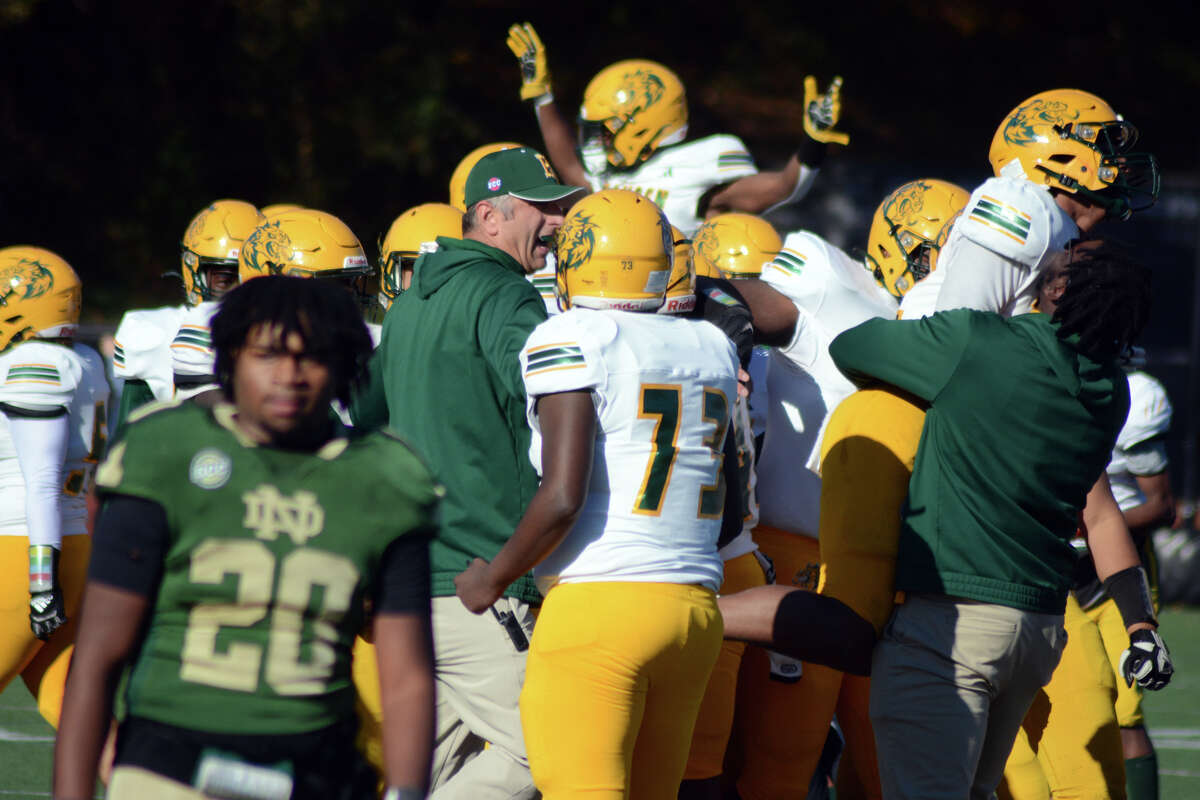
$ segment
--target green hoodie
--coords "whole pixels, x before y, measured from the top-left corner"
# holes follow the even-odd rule
[[[475,241],[438,237],[439,249],[417,260],[412,286],[397,298],[384,319],[381,342],[372,361],[371,386],[352,410],[357,425],[378,417],[379,397],[386,395],[387,423],[420,453],[447,493],[441,505],[440,531],[430,546],[433,596],[454,595],[454,578],[476,556],[491,561],[513,532],[539,483],[528,456],[531,434],[525,416],[526,399],[518,356],[532,330],[547,317],[543,301],[516,261],[505,252]],[[533,603],[541,599],[530,577],[525,575],[505,593]]]
[[[1096,363],[1059,339],[1048,314],[1028,314],[1008,319],[987,312],[956,310],[913,321],[870,320],[836,337],[829,351],[840,369],[859,385],[875,379],[890,383],[929,402],[904,514],[896,573],[896,589],[951,595],[1043,613],[1063,613],[1075,554],[1069,543],[1089,490],[1103,472],[1129,408],[1128,382],[1114,362]]]

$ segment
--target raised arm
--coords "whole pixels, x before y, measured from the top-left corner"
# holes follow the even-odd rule
[[[842,80],[836,76],[825,93],[818,93],[815,76],[806,76],[804,87],[804,136],[798,148],[782,170],[760,172],[718,187],[700,202],[705,216],[709,217],[732,211],[760,214],[801,200],[811,188],[826,154],[828,143],[848,144],[849,136],[834,129],[840,120],[841,107],[840,92]]]
[[[545,48],[531,24],[527,22],[510,26],[507,44],[519,61],[522,75],[521,100],[532,102],[543,139],[545,151],[561,180],[571,185],[588,186],[585,170],[576,150],[576,132],[557,106],[552,92]]]

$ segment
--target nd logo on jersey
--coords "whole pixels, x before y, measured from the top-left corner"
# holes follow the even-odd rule
[[[288,535],[296,546],[303,546],[308,540],[323,532],[324,512],[314,493],[302,490],[289,497],[284,497],[275,486],[264,484],[251,491],[242,494],[246,509],[243,525],[247,528],[255,531],[255,537],[267,541],[275,541],[281,533]]]
[[[1078,112],[1069,112],[1067,104],[1060,101],[1038,99],[1016,110],[1004,131],[1004,139],[1012,144],[1023,146],[1038,142],[1043,143],[1051,141],[1052,136],[1058,135],[1052,129],[1056,125],[1076,120],[1079,116]]]

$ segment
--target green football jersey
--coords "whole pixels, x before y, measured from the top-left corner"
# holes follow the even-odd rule
[[[432,531],[439,490],[421,462],[403,442],[383,432],[333,439],[313,455],[257,446],[235,428],[233,406],[224,403],[208,411],[188,402],[151,406],[134,414],[124,439],[114,447],[96,475],[99,492],[131,495],[156,502],[165,509],[170,536],[161,583],[151,608],[148,632],[127,684],[129,714],[197,730],[225,733],[268,734],[300,733],[324,727],[355,713],[350,664],[352,643],[365,621],[364,599],[371,597],[381,558],[390,541],[413,531]]]

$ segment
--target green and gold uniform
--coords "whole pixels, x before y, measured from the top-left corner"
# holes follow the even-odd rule
[[[152,406],[137,415],[96,476],[102,495],[124,495],[157,503],[165,512],[168,533],[160,582],[151,602],[146,636],[134,663],[127,688],[127,715],[205,733],[278,736],[316,731],[353,718],[355,693],[351,681],[351,645],[366,621],[365,601],[376,597],[380,568],[390,544],[406,535],[429,536],[439,491],[424,466],[403,442],[384,432],[351,437],[342,431],[315,452],[294,452],[255,445],[234,427],[232,405],[221,404],[211,410],[187,403]]]

